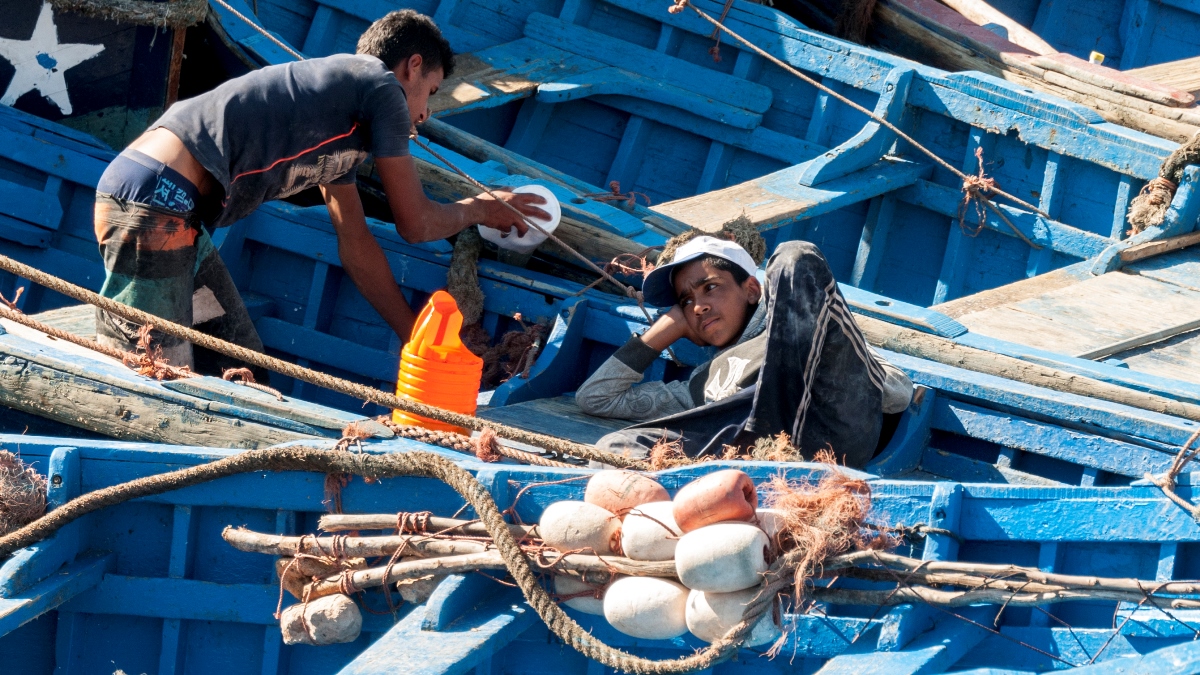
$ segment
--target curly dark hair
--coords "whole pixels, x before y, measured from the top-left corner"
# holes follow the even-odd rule
[[[391,12],[371,24],[358,40],[356,53],[375,56],[381,60],[389,70],[415,54],[421,54],[423,61],[423,72],[428,73],[436,67],[442,67],[444,77],[449,78],[454,68],[454,54],[449,43],[431,18],[410,9]]]

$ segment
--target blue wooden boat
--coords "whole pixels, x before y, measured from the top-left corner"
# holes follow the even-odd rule
[[[337,374],[390,390],[395,377],[397,340],[349,284],[343,284],[333,233],[323,210],[275,203],[216,235],[270,352]],[[1100,405],[1081,419],[1050,402],[1059,395],[1009,382],[992,382],[988,395],[977,396],[979,376],[911,358],[905,363],[920,382],[952,397],[957,393],[980,400],[988,411],[972,429],[989,443],[977,456],[966,450],[931,452],[924,439],[928,429],[955,432],[966,424],[956,412],[928,413],[914,424],[912,450],[886,474],[895,476],[918,467],[943,476],[979,475],[1002,481],[1016,458],[1037,455],[1067,462],[1016,470],[1066,483],[1123,481],[1161,464],[1190,433],[1190,423],[1158,417],[1110,415],[1111,407]],[[918,82],[906,114],[923,119],[916,129],[957,129],[972,148],[989,135],[967,123],[1006,118],[1023,134],[992,138],[997,148],[1019,147],[1030,160],[1029,171],[1072,186],[1076,173],[1109,178],[1125,195],[1141,183],[1108,167],[1118,159],[1148,174],[1167,144],[1105,123],[1084,124],[1070,136],[1080,142],[1065,148],[1056,140],[1065,115],[1079,113],[1078,108],[1031,95],[1018,96],[1009,85],[970,75],[944,75],[807,32],[762,8],[749,6],[732,15],[750,30],[753,18],[770,16],[784,23],[776,38],[812,60],[835,46],[856,57],[846,63]],[[529,381],[511,381],[491,396],[496,414],[517,403],[552,405],[558,396],[568,393],[645,319],[629,302],[551,275],[485,260],[479,270],[487,301],[482,326],[494,338],[516,326],[515,314],[554,329]],[[14,189],[15,199],[2,202],[9,208],[39,205],[44,221],[9,219],[13,231],[32,233],[20,246],[8,235],[0,251],[93,289],[101,282],[91,232],[89,187],[112,154],[86,138],[10,109],[0,109],[1,150],[28,178]],[[813,209],[835,209],[820,217],[800,219],[788,227],[820,242],[837,270],[858,269],[895,282],[898,295],[912,290],[925,270],[913,265],[914,247],[905,237],[948,231],[949,258],[939,267],[951,280],[968,281],[957,260],[1004,260],[999,256],[986,256],[985,241],[1004,250],[1024,243],[987,229],[975,240],[960,233],[949,217],[905,201],[951,203],[951,188],[914,176],[916,182],[838,211],[838,198],[857,199],[859,192],[828,193]],[[574,196],[597,190],[579,179],[443,124],[433,126],[439,150],[480,180],[499,185],[541,180],[557,191],[575,219],[601,228],[616,241],[627,239],[639,246],[661,240],[677,223],[640,205],[629,210],[595,199]],[[844,284],[844,290],[857,312],[990,350],[1055,365],[1072,372],[1187,401],[1198,400],[1194,385],[1171,378],[1144,375],[1110,364],[1099,364],[976,334],[945,315]],[[385,223],[372,222],[408,299],[417,305],[444,283],[450,247],[443,242],[414,246],[403,243]],[[1096,458],[1088,447],[1093,428],[1106,429],[1101,435],[1156,449],[1149,464],[1123,465],[1120,451]],[[1196,202],[1189,182],[1181,188],[1168,226],[1141,238],[1149,240],[1194,226]],[[269,54],[283,51],[240,20],[221,15],[232,45]],[[1050,419],[1050,426],[1086,431],[1081,438],[1063,431],[1052,444],[1035,440],[1045,425],[1034,423],[1018,441],[1002,422],[1010,413],[1027,420]],[[1015,222],[1039,227],[1045,238],[1077,243],[1104,239],[1098,235],[1020,215],[1013,211]],[[289,396],[358,411],[359,403],[294,382],[275,383]],[[1095,246],[1096,255],[1052,273],[1061,276],[1120,259],[1119,251],[1136,244],[1125,241]],[[28,311],[53,309],[66,301],[33,288],[18,301]],[[779,177],[830,170],[823,156],[750,185],[781,185]],[[844,225],[854,213],[905,217],[861,229]],[[929,176],[928,168],[890,156],[871,165],[889,171],[901,166]],[[849,140],[826,154],[839,158],[860,158],[865,146]],[[1125,139],[1124,153],[1101,164],[1097,158],[1111,139]],[[932,468],[944,457],[983,461],[982,467]],[[1063,196],[1058,208],[1074,213],[1097,203]],[[450,116],[450,120],[501,119],[494,110]],[[682,29],[661,23],[658,28],[686,43],[698,39]],[[848,233],[860,244],[853,258],[835,244]],[[586,100],[562,102],[563,110],[614,102],[600,94],[597,102]],[[644,139],[649,144],[674,127],[655,121]],[[685,365],[700,362],[703,354],[685,346],[678,351]],[[506,104],[511,108],[543,105],[533,94]],[[880,246],[881,236],[894,226],[899,247]],[[1029,113],[1037,106],[1061,116],[1037,119]],[[651,373],[655,377],[673,373],[663,361]],[[595,438],[603,427],[586,420],[583,426]],[[861,134],[879,141],[877,128],[867,124]],[[428,180],[431,189],[452,190],[453,186]],[[854,73],[830,67],[830,72],[849,79]],[[1045,261],[1045,249],[1026,259]],[[622,15],[613,7],[595,16]],[[683,57],[673,56],[667,62],[682,67]],[[987,86],[1000,93],[984,99]],[[649,171],[645,152],[639,170]],[[710,147],[731,147],[708,139]],[[1045,151],[1037,142],[1063,151]],[[1073,171],[1057,174],[1059,164]],[[771,230],[778,236],[789,228]]]
[[[38,545],[18,552],[0,566],[0,651],[9,673],[287,673],[486,673],[609,672],[556,641],[515,590],[479,575],[446,578],[425,604],[401,606],[394,617],[379,596],[366,595],[363,634],[353,643],[323,647],[283,646],[273,615],[279,596],[272,557],[233,550],[219,534],[228,525],[284,534],[313,532],[324,500],[324,475],[257,472],[140,500],[89,515]],[[997,621],[995,605],[944,611],[918,604],[878,608],[828,605],[783,618],[793,632],[774,660],[747,649],[712,672],[1034,673],[1078,668],[1079,674],[1200,673],[1196,610],[1162,610],[1112,602],[1059,603],[1044,612],[1008,607]],[[1016,563],[1055,572],[1139,578],[1151,583],[1197,576],[1194,553],[1200,526],[1152,486],[1059,488],[871,480],[876,517],[891,524],[925,523],[944,531],[910,543],[901,551],[923,559]],[[230,455],[231,450],[86,440],[4,435],[0,440],[53,478],[50,499],[58,504],[80,493]],[[549,502],[582,496],[582,483],[533,486],[587,472],[479,463],[447,453],[489,487],[502,508],[524,490],[516,511],[523,522],[533,522]],[[361,513],[430,510],[446,516],[460,509],[462,499],[430,479],[404,478],[366,484],[356,479],[341,492],[344,508]],[[571,614],[601,640],[650,659],[682,656],[703,645],[689,637],[660,642],[627,639],[593,617]],[[737,464],[762,481],[782,470],[797,479],[824,471],[819,465]],[[716,463],[662,472],[657,477],[672,491],[699,474],[725,466]],[[368,442],[367,452],[404,452],[429,448],[408,440]]]
[[[158,12],[145,7],[112,6],[107,3],[69,5],[39,0],[5,0],[0,7],[5,17],[0,33],[0,99],[2,103],[91,134],[120,147],[134,138],[180,96],[180,89],[186,25],[203,19],[203,6],[193,2]]]

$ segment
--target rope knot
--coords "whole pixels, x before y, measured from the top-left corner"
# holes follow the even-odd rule
[[[682,12],[688,5],[688,0],[674,0],[673,4],[668,10],[669,13],[674,14],[678,14]]]
[[[424,532],[428,529],[428,523],[433,513],[426,511],[422,512],[401,512],[397,514],[397,524],[396,529],[399,534],[412,534]]]
[[[20,298],[25,290],[25,286],[18,286],[16,289],[11,301],[4,297],[4,295],[0,293],[0,303],[2,303],[10,309],[16,312],[23,313],[21,309],[17,306]]]
[[[498,440],[496,432],[490,428],[486,428],[481,431],[480,436],[472,440],[473,452],[480,461],[491,463],[498,462],[502,459],[502,455],[498,447]]]

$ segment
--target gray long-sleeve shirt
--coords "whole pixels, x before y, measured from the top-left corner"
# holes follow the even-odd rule
[[[582,411],[593,416],[643,421],[671,415],[725,398],[756,382],[766,351],[766,302],[759,304],[738,341],[718,353],[712,360],[696,367],[689,379],[671,382],[653,381],[640,383],[646,370],[660,354],[635,335],[581,385],[576,393],[576,401]],[[911,402],[913,386],[907,375],[872,350],[871,354],[882,367],[886,375],[882,393],[884,413],[902,412]]]

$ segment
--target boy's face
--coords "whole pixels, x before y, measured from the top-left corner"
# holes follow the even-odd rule
[[[425,71],[422,55],[414,54],[404,61],[397,65],[393,71],[404,89],[412,123],[416,125],[421,123],[430,117],[429,102],[430,97],[438,91],[444,78],[444,70],[440,67],[432,68],[429,72]]]
[[[752,313],[751,303],[760,300],[761,286],[756,278],[752,276],[739,285],[730,272],[714,268],[706,262],[698,260],[684,265],[675,272],[673,283],[678,300],[688,326],[694,336],[698,337],[706,344],[722,348],[731,344],[741,335]]]

